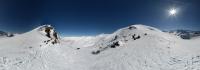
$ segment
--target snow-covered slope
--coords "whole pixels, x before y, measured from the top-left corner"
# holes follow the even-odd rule
[[[196,70],[200,69],[199,64],[200,66],[200,54],[198,53],[200,50],[199,46],[200,38],[188,40],[181,39],[177,36],[166,33],[160,30],[153,27],[142,25],[133,25],[123,28],[122,28],[111,34],[106,34],[94,36],[72,37],[59,38],[53,27],[49,25],[44,25],[26,33],[13,37],[8,39],[0,40],[0,69],[3,70]]]
[[[78,47],[76,48],[80,47],[78,48],[83,47],[88,47],[92,46],[96,43],[97,43],[103,39],[104,38],[106,38],[104,37],[110,34],[101,34],[97,36],[88,36],[74,37],[66,37],[62,38],[62,41],[66,42],[65,43],[65,45],[69,45],[73,47]]]
[[[36,56],[39,57],[38,52],[40,52],[41,49],[47,46],[49,46],[53,45],[53,41],[54,42],[58,39],[54,37],[53,38],[54,29],[49,25],[43,25],[45,26],[41,26],[29,32],[19,35],[9,38],[4,38],[0,40],[0,69],[3,70],[22,70],[19,66],[19,65],[23,64],[28,65],[25,63],[29,63],[31,60],[36,59]],[[49,30],[50,35],[52,35],[51,37],[47,37],[48,32],[47,34],[46,29],[47,31],[50,27],[50,32]],[[28,70],[27,69],[23,67],[25,69],[23,70]]]

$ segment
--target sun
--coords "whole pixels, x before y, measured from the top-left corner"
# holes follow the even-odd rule
[[[177,14],[177,10],[174,8],[173,8],[169,10],[169,15],[176,15]]]

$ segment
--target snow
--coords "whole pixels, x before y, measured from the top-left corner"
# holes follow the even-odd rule
[[[56,38],[54,36],[55,30],[52,26],[48,25],[44,25],[32,30],[32,31],[9,38],[0,38],[0,70],[196,70],[200,69],[199,64],[200,66],[200,53],[198,53],[200,50],[199,46],[200,38],[198,37],[192,39],[186,40],[180,38],[175,35],[163,32],[156,28],[144,25],[133,25],[126,27],[122,28],[111,34],[103,34],[95,36],[70,37]],[[46,27],[51,27],[50,34],[50,39],[45,31]],[[59,40],[59,42],[53,45],[54,40]]]
[[[66,45],[69,45],[75,47],[87,47],[92,46],[100,40],[106,36],[108,35],[106,34],[101,34],[97,36],[88,36],[74,37],[65,37],[61,40],[64,41]]]

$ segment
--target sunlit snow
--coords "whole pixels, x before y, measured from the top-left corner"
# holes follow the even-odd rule
[[[0,38],[0,70],[196,70],[200,69],[200,52],[199,54],[200,48],[200,38],[198,37],[192,39],[186,40],[182,39],[176,35],[164,32],[156,28],[148,26],[142,25],[133,25],[126,27],[122,28],[111,34],[104,34],[95,36],[71,37],[62,37],[56,38],[54,34],[56,29],[48,25],[44,25],[46,26],[41,26],[31,31],[12,37]],[[51,27],[50,33],[50,37],[47,37],[47,32],[46,27]]]

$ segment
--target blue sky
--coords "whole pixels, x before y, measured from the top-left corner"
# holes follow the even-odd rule
[[[30,30],[40,25],[49,24],[53,25],[60,34],[66,36],[70,36],[91,35],[95,35],[103,33],[111,33],[118,29],[129,25],[138,24],[142,24],[152,26],[164,30],[184,29],[195,30],[200,30],[200,4],[200,0],[0,0],[0,29],[5,31],[22,33]],[[178,8],[178,13],[174,16],[169,16],[168,10],[173,7]]]

